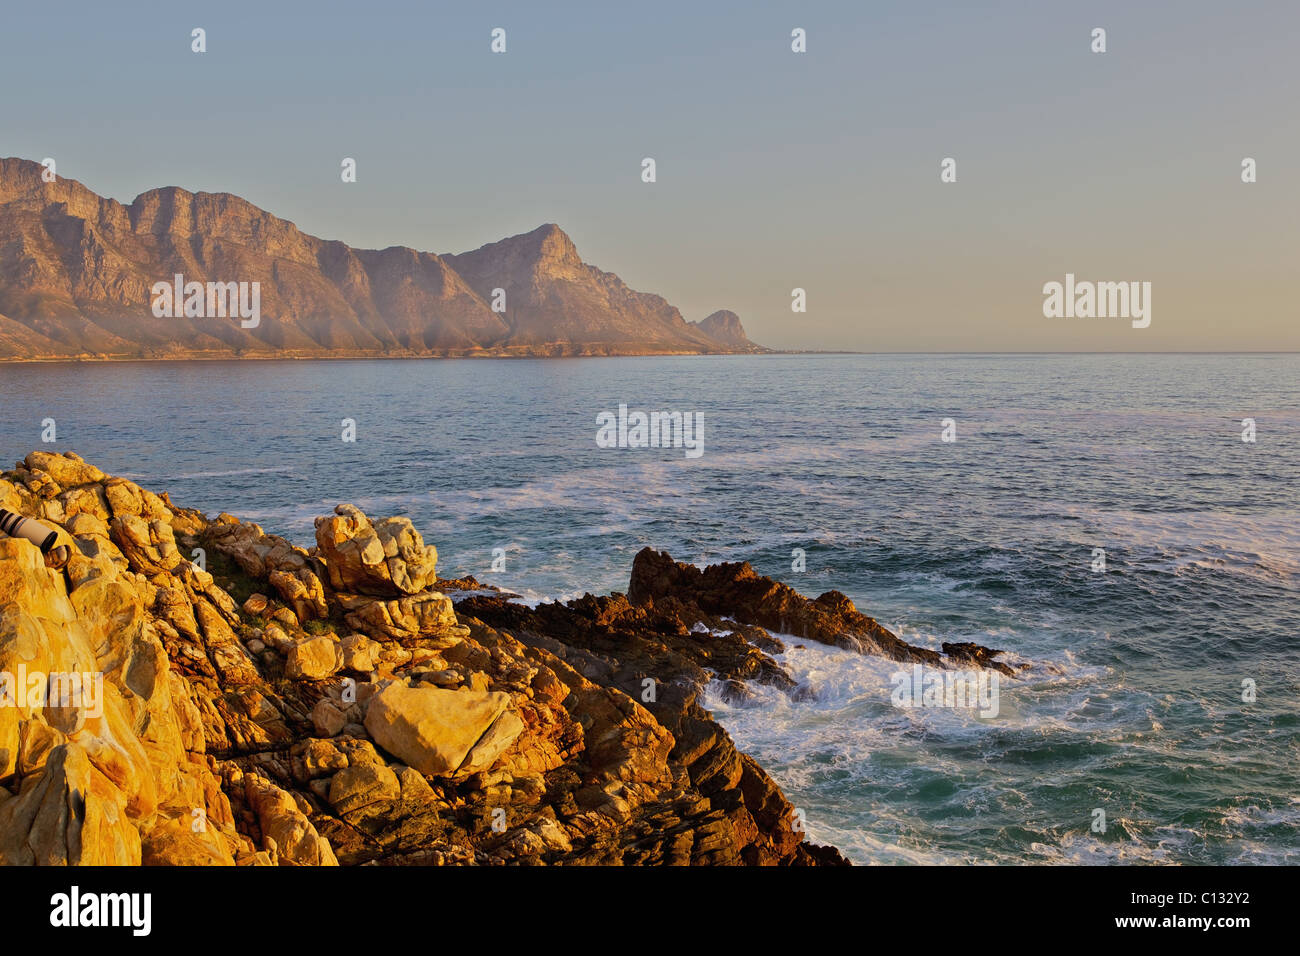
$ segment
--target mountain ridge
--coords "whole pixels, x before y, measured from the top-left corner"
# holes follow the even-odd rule
[[[48,183],[38,162],[0,158],[0,360],[232,358],[527,356],[746,353],[768,351],[728,328],[716,338],[704,322],[691,323],[661,296],[630,289],[618,276],[583,262],[572,240],[554,222],[459,254],[439,254],[397,245],[373,251],[314,236],[232,193],[191,192],[175,185],[144,191],[128,205],[99,195],[77,181],[58,176]],[[175,317],[157,317],[152,310],[154,284],[169,284],[179,273],[186,283],[258,282],[261,304],[255,327],[243,328],[238,318],[187,317],[178,301]]]

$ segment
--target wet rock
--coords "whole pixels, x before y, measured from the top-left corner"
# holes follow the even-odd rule
[[[666,600],[693,603],[706,613],[725,614],[739,621],[781,633],[894,660],[943,667],[950,663],[938,652],[908,644],[868,616],[860,613],[846,595],[832,590],[810,600],[786,585],[756,573],[748,563],[722,563],[704,568],[674,561],[668,554],[645,547],[634,559],[628,596],[633,604],[650,605]],[[996,652],[970,644],[979,650],[966,652],[958,660],[1013,673],[1012,668],[991,659]]]

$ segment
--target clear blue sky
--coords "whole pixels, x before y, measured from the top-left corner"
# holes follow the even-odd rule
[[[1300,85],[1300,4],[1292,2],[1112,2],[471,3],[8,3],[0,23],[0,155],[57,159],[59,172],[123,202],[156,185],[236,193],[317,235],[364,247],[402,246],[456,253],[554,220],[572,236],[585,259],[677,304],[689,320],[731,307],[758,341],[778,347],[949,350],[1300,348],[1294,280],[1300,243],[1300,144],[1295,97]],[[1069,271],[1083,278],[1153,282],[1153,325],[1139,332],[1123,321],[1044,319],[1041,287]],[[1240,183],[1241,157],[1258,159],[1259,183]],[[939,161],[957,158],[958,183],[939,184]],[[809,313],[791,314],[790,289],[807,289]],[[340,183],[342,157],[358,159],[358,183]],[[491,28],[506,28],[508,53],[489,52]],[[1107,28],[1108,53],[1090,53],[1090,31]],[[807,29],[808,53],[790,52],[791,28]],[[658,183],[640,182],[642,157],[657,159]],[[190,52],[191,28],[206,28],[208,53]]]

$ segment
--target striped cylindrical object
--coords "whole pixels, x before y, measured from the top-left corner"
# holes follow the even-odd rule
[[[45,526],[33,520],[5,509],[0,509],[0,531],[11,537],[22,538],[34,544],[45,554],[55,547],[57,540],[57,532],[51,530]]]

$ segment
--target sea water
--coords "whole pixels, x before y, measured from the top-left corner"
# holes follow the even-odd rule
[[[810,596],[836,588],[908,641],[937,648],[942,641],[977,641],[1038,665],[1026,680],[1002,680],[996,718],[957,708],[900,709],[890,701],[897,664],[791,638],[781,659],[808,692],[792,696],[760,687],[749,702],[727,702],[711,689],[706,702],[739,744],[769,770],[798,808],[811,839],[835,844],[856,862],[1300,863],[1300,355],[832,355],[528,360],[129,363],[0,366],[0,454],[7,463],[33,450],[74,450],[96,465],[214,515],[224,510],[310,546],[314,518],[346,500],[374,515],[407,515],[439,551],[442,576],[473,575],[536,601],[626,589],[633,556],[647,544],[691,563],[744,560]],[[708,423],[704,451],[598,444],[598,415],[619,406],[695,415]],[[56,442],[41,443],[45,419],[54,419]]]

